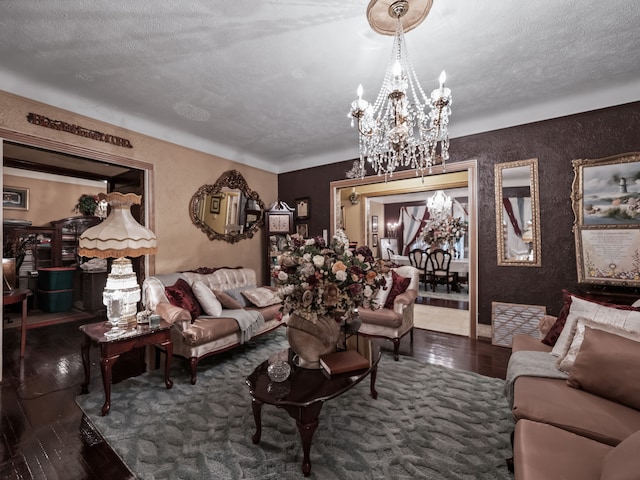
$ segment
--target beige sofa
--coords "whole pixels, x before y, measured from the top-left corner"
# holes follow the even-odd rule
[[[563,357],[552,355],[553,348],[540,342],[553,322],[546,320],[541,326],[541,338],[525,335],[513,336],[512,354],[507,373],[507,390],[512,387],[512,414],[516,423],[513,439],[513,465],[516,480],[561,479],[627,480],[640,478],[640,400],[630,399],[638,390],[640,371],[640,344],[632,340],[625,342],[617,335],[596,328],[586,312],[581,312],[572,325],[565,334],[573,346],[578,323],[582,323],[584,331],[582,342],[567,373],[556,375],[552,372],[547,373],[541,365],[548,358],[553,366],[564,363]],[[537,365],[530,373],[514,377],[513,371],[529,360]],[[595,315],[602,318],[625,314],[615,311],[600,310]],[[620,365],[635,365],[630,372]]]
[[[411,344],[413,341],[414,313],[414,305],[418,294],[420,270],[411,266],[403,266],[391,269],[401,276],[410,279],[409,285],[405,291],[396,296],[393,305],[393,309],[383,308],[372,310],[361,308],[359,312],[362,323],[358,332],[359,334],[371,337],[386,338],[393,342],[395,360],[399,360],[399,345],[402,338],[409,332]]]
[[[219,315],[208,315],[204,312],[193,320],[189,310],[170,303],[165,288],[174,285],[181,279],[185,281],[192,287],[198,282],[198,290],[204,285],[217,294],[217,298],[224,300],[222,292],[233,293],[237,296],[238,292],[262,290],[257,288],[255,270],[247,268],[221,268],[214,271],[202,270],[207,273],[179,272],[146,278],[142,286],[144,307],[155,312],[174,325],[171,331],[174,355],[189,359],[192,385],[196,383],[197,366],[200,359],[240,346],[250,336],[258,336],[271,331],[284,324],[279,310],[282,304],[277,303],[263,307],[235,305],[223,306]],[[264,322],[256,323],[250,334],[240,328],[239,319],[245,318],[244,311],[253,311],[261,313]]]

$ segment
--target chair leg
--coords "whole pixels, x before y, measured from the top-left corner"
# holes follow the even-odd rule
[[[400,338],[393,338],[392,340],[394,347],[393,356],[394,354],[394,360],[397,361],[399,360],[399,350]]]
[[[414,331],[413,326],[410,331],[410,343],[413,344],[414,336]]]
[[[198,362],[198,358],[196,357],[190,357],[190,381],[192,385],[196,385],[197,366]]]

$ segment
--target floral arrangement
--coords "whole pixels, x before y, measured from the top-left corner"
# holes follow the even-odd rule
[[[93,215],[98,207],[99,202],[99,198],[97,195],[93,195],[83,194],[79,198],[77,203],[72,211],[76,213],[80,213],[84,215]]]
[[[422,238],[426,243],[438,245],[446,244],[451,245],[462,237],[468,230],[468,222],[458,217],[453,217],[451,214],[442,218],[428,222],[422,233]]]
[[[338,321],[342,321],[359,307],[374,308],[377,290],[386,283],[384,276],[376,270],[376,264],[370,249],[362,246],[353,252],[349,249],[349,241],[343,230],[339,230],[328,247],[322,237],[306,239],[297,234],[287,236],[287,243],[279,260],[280,268],[276,275],[280,296],[284,299],[282,313],[293,313],[315,323],[320,316],[332,316]]]

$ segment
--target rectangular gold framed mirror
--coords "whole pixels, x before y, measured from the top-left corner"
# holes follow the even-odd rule
[[[538,184],[538,159],[533,159],[495,164],[496,237],[497,245],[497,265],[502,266],[522,266],[541,267],[541,249],[539,207]]]

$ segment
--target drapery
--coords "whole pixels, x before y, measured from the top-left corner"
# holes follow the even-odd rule
[[[401,208],[400,216],[403,228],[403,238],[404,242],[403,249],[403,255],[407,255],[408,253],[409,246],[413,244],[422,230],[423,225],[425,224],[428,217],[428,211],[426,205],[424,206],[413,206],[407,207],[405,206]]]

